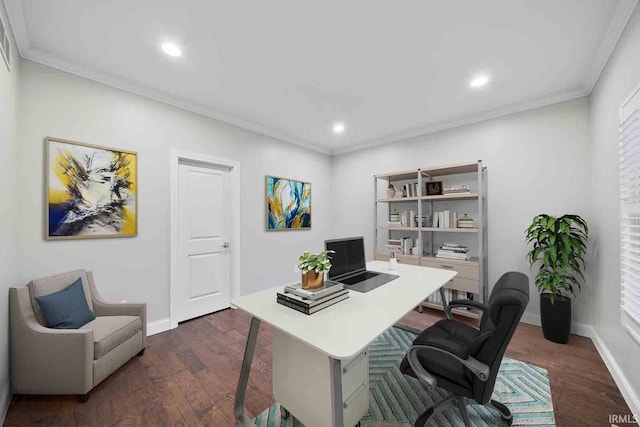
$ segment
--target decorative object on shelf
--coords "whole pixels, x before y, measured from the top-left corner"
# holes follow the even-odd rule
[[[327,255],[335,252],[330,250],[326,250],[317,254],[313,254],[307,251],[300,255],[298,259],[299,263],[296,268],[302,273],[302,289],[315,289],[324,286],[324,279],[325,273],[329,271],[331,267],[330,257]]]
[[[564,215],[560,217],[551,216],[546,214],[541,214],[534,217],[532,223],[526,231],[526,241],[528,245],[533,243],[533,249],[526,255],[531,267],[539,262],[540,267],[535,280],[536,285],[540,294],[540,305],[542,329],[546,339],[558,343],[568,343],[571,329],[571,297],[581,290],[581,280],[583,280],[584,257],[588,235],[588,225],[579,215]]]
[[[88,144],[51,137],[47,137],[45,141],[46,147],[46,196],[47,206],[45,212],[46,221],[45,236],[47,240],[118,237],[132,237],[137,235],[137,153],[123,150]]]
[[[394,186],[393,186],[390,182],[386,191],[387,197],[387,198],[391,199],[395,197],[396,191]]]
[[[404,192],[401,190],[396,190],[395,193],[395,197],[396,199],[403,198],[404,196]]]
[[[457,228],[474,228],[475,226],[473,218],[469,217],[468,214],[464,214],[464,216],[463,217],[458,219],[457,224]]]
[[[417,227],[416,216],[416,211],[412,210],[410,211],[409,212],[409,226],[412,227]]]
[[[396,257],[395,256],[395,252],[391,252],[390,258],[389,261],[389,270],[397,270],[398,268],[398,262]]]
[[[266,187],[267,231],[280,230],[298,230],[311,228],[311,183],[271,176],[266,176]]]
[[[443,182],[441,181],[435,181],[433,182],[427,182],[426,185],[426,195],[429,196],[442,195],[443,193]]]

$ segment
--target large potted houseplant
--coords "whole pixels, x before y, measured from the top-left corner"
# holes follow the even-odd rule
[[[302,289],[316,289],[324,286],[324,279],[325,273],[329,271],[331,267],[331,264],[329,254],[335,252],[330,250],[326,250],[318,254],[313,254],[307,251],[300,255],[298,259],[299,263],[296,268],[302,273],[301,285]]]
[[[526,231],[526,243],[533,246],[527,257],[532,268],[534,264],[539,263],[539,270],[536,276],[535,282],[540,295],[540,309],[542,328],[545,338],[551,341],[559,343],[567,343],[569,339],[571,326],[571,297],[581,290],[581,280],[583,280],[584,257],[588,235],[588,225],[579,215],[565,215],[558,217],[542,214],[534,217],[532,223]]]

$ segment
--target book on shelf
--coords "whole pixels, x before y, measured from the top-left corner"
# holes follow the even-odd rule
[[[335,281],[325,280],[324,284],[322,287],[314,289],[302,289],[301,283],[284,286],[284,293],[287,293],[295,295],[303,299],[310,300],[317,300],[341,291],[345,288],[343,284]]]
[[[398,227],[402,226],[402,223],[399,221],[388,221],[387,225],[390,227]]]
[[[452,186],[445,187],[443,193],[444,191],[444,195],[457,194],[465,193],[469,193],[470,191],[469,187],[466,185],[450,185]]]
[[[470,256],[468,248],[456,243],[446,242],[442,245],[441,245],[436,255],[437,258],[445,258],[461,260],[469,260]]]
[[[277,293],[277,303],[305,314],[310,315],[347,299],[349,298],[349,291],[345,289],[339,293],[334,294],[320,300],[315,301],[311,304],[294,294],[285,294]]]
[[[463,217],[458,219],[457,224],[458,228],[474,228],[474,221],[472,218],[468,217],[468,214],[465,214]]]

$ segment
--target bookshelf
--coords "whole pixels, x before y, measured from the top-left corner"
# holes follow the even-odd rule
[[[374,221],[375,227],[374,252],[376,260],[389,260],[390,252],[386,247],[390,239],[396,241],[409,237],[413,238],[417,249],[410,253],[396,254],[399,263],[455,270],[459,274],[444,287],[461,294],[472,293],[474,300],[485,302],[488,296],[487,263],[487,171],[480,161],[475,162],[422,168],[404,171],[378,174],[374,175]],[[442,211],[458,212],[460,218],[464,213],[473,218],[474,228],[458,228],[456,224],[451,224],[447,227],[433,227],[433,214]],[[435,256],[440,245],[451,241],[458,242],[469,248],[472,258],[468,260],[439,258]],[[443,187],[464,185],[470,190],[466,192],[435,195],[426,195],[426,184],[441,181]],[[406,225],[389,225],[391,214],[405,215]],[[414,194],[400,197],[395,194],[390,195],[386,193],[391,183],[396,191],[406,189]],[[426,300],[418,307],[420,311],[425,307],[443,310],[442,304]],[[478,312],[462,309],[455,309],[451,311],[459,315],[478,318]],[[410,219],[413,212],[415,220]]]

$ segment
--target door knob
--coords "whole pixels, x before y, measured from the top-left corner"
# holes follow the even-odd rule
[[[225,242],[222,244],[222,248],[229,248],[230,245],[229,242]]]

